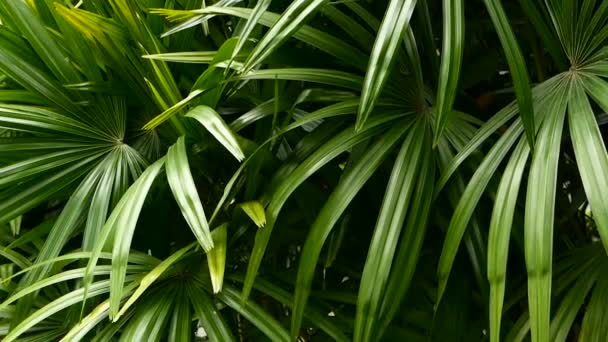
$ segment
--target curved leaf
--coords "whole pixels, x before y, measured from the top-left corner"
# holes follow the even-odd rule
[[[213,242],[210,230],[194,180],[190,171],[190,167],[188,162],[184,136],[181,136],[174,145],[170,147],[167,153],[166,170],[168,183],[185,219],[202,248],[207,252],[213,248]]]
[[[116,316],[116,320],[125,314],[128,309],[136,302],[151,285],[167,271],[167,269],[184,257],[191,249],[195,247],[195,244],[191,244],[177,251],[157,265],[154,269],[150,270],[141,280],[138,287],[135,291],[122,307]]]
[[[392,0],[389,4],[375,41],[365,78],[361,95],[361,102],[357,118],[357,129],[361,129],[374,108],[375,104],[379,97],[383,89],[385,83],[390,73],[393,62],[402,38],[409,26],[409,21],[416,5],[416,0]]]
[[[443,0],[443,42],[442,46],[440,70],[437,93],[437,101],[435,107],[435,117],[436,121],[435,130],[435,143],[436,145],[448,122],[448,117],[451,112],[456,95],[463,55],[465,31],[464,24],[464,5],[463,0]]]
[[[214,341],[236,341],[230,329],[226,324],[222,316],[217,309],[213,300],[209,295],[200,289],[192,287],[187,289],[188,295],[196,313],[210,339]]]
[[[422,121],[418,121],[411,129],[404,142],[397,157],[387,186],[382,205],[368,252],[362,276],[357,299],[357,314],[355,320],[354,341],[370,341],[377,328],[376,324],[380,315],[380,306],[391,271],[391,267],[399,238],[402,233],[403,227],[412,197],[418,196],[412,192],[416,186],[414,179],[418,177],[426,177],[419,174],[420,163],[424,157],[424,146],[426,130]]]
[[[311,227],[302,251],[298,271],[291,329],[292,340],[296,338],[299,332],[303,317],[304,310],[310,291],[312,280],[322,247],[334,226],[354,197],[373,174],[397,142],[410,127],[411,123],[407,121],[398,123],[392,129],[385,134],[367,150],[361,159],[349,170],[343,175],[339,183],[326,202]]]
[[[510,26],[505,12],[499,0],[484,0],[497,32],[507,59],[513,80],[514,85],[523,125],[525,129],[527,138],[531,148],[534,146],[535,139],[534,116],[531,88],[525,61],[513,32]]]
[[[585,94],[582,83],[584,79],[575,79],[569,103],[569,126],[576,159],[586,195],[590,203],[593,217],[605,247],[608,251],[608,205],[604,194],[608,192],[608,180],[605,175],[608,174],[608,154],[591,106]],[[608,88],[604,83],[604,90]]]
[[[188,112],[185,116],[196,119],[200,123],[238,160],[241,161],[245,158],[245,156],[234,134],[228,125],[224,121],[217,112],[210,107],[202,105],[199,105]]]
[[[151,187],[156,177],[160,172],[165,162],[165,158],[163,158],[149,166],[136,182],[131,186],[121,201],[117,206],[104,226],[102,235],[94,252],[96,255],[103,247],[109,233],[113,232],[112,269],[110,276],[111,281],[110,304],[110,318],[114,321],[116,321],[121,299],[123,295],[126,270],[131,243],[136,224],[147,194]],[[96,258],[91,258],[89,262],[89,267],[96,263]],[[87,279],[91,279],[91,275],[87,275]]]
[[[553,232],[557,171],[562,131],[566,112],[566,96],[559,97],[557,93],[551,106],[548,111],[549,115],[540,129],[530,169],[526,199],[524,229],[526,266],[528,273],[528,295],[532,341],[549,341],[550,327],[550,309],[552,274]]]
[[[309,177],[327,163],[348,149],[382,132],[391,118],[380,118],[370,121],[363,131],[356,133],[353,127],[348,128],[327,142],[320,148],[303,162],[287,177],[282,180],[280,184],[273,192],[272,197],[266,211],[267,219],[267,223],[265,227],[257,231],[255,242],[248,266],[246,277],[243,290],[243,300],[246,300],[251,290],[277,218],[284,204],[297,187],[301,184]]]
[[[490,225],[488,241],[488,262],[487,277],[490,283],[490,317],[490,341],[500,341],[500,329],[502,317],[507,269],[507,262],[511,230],[520,187],[525,167],[530,154],[529,146],[522,141],[520,141],[506,167],[499,186],[497,192]]]
[[[56,299],[33,313],[18,325],[13,328],[4,338],[3,340],[9,342],[15,340],[30,328],[59,311],[64,309],[79,302],[81,302],[85,293],[84,288],[81,288],[70,292]],[[110,280],[103,280],[90,285],[85,298],[89,298],[110,292]],[[135,279],[138,276],[127,276],[124,280],[129,282]],[[129,285],[128,287],[124,290],[129,290]]]
[[[438,267],[438,276],[439,280],[438,291],[438,301],[439,303],[445,289],[454,260],[470,219],[487,185],[490,181],[492,176],[498,168],[504,158],[523,132],[523,127],[518,119],[509,129],[494,146],[488,153],[470,180],[455,210],[449,225],[444,242]]]

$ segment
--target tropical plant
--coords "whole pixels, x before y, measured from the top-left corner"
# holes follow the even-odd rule
[[[499,1],[361,0],[357,1],[287,0],[0,0],[0,257],[0,333],[6,341],[188,341],[206,338],[211,340],[462,341],[603,341],[608,335],[608,160],[602,127],[608,120],[608,2],[591,0]]]

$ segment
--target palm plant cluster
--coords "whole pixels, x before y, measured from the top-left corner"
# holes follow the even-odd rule
[[[81,0],[0,0],[0,334],[4,341],[268,341],[605,341],[608,334],[608,161],[603,124],[608,123],[608,1],[584,0],[442,0]]]

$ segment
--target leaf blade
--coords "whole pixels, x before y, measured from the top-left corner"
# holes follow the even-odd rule
[[[224,276],[226,265],[227,234],[227,224],[223,224],[213,230],[212,235],[214,243],[214,248],[207,253],[207,261],[214,294],[220,293],[223,286]]]
[[[213,242],[210,230],[198,192],[191,173],[188,161],[185,142],[185,137],[181,136],[174,145],[170,146],[167,153],[166,170],[167,179],[174,197],[179,205],[182,214],[202,248],[207,252],[213,248]]]
[[[401,40],[406,31],[409,27],[409,21],[416,5],[416,0],[392,0],[389,4],[377,35],[372,51],[361,94],[361,102],[358,113],[357,120],[357,129],[361,129],[367,119],[373,110],[387,79]]]
[[[553,103],[551,113],[540,128],[534,154],[530,168],[526,200],[524,224],[525,252],[526,265],[528,273],[528,293],[532,341],[545,341],[549,339],[550,327],[550,311],[552,260],[553,230],[554,210],[560,143],[566,111],[565,96],[558,96]]]
[[[303,248],[298,269],[291,329],[291,339],[297,338],[301,326],[305,308],[309,295],[315,268],[324,243],[333,227],[356,194],[373,174],[390,151],[412,123],[407,121],[398,123],[367,150],[362,158],[346,173],[342,177],[340,181],[326,202],[312,225]]]
[[[502,317],[506,275],[507,271],[507,261],[511,229],[521,181],[530,151],[529,146],[524,144],[520,141],[506,167],[498,189],[492,215],[488,240],[488,256],[487,277],[490,283],[490,338],[492,342],[500,340],[500,328]]]
[[[495,27],[504,50],[511,73],[521,116],[527,138],[531,148],[534,146],[535,139],[534,116],[531,86],[524,58],[518,44],[507,18],[506,14],[501,4],[500,0],[484,0],[485,3]]]
[[[608,189],[608,181],[604,178],[608,170],[608,154],[591,106],[584,92],[583,79],[577,79],[569,103],[569,126],[576,159],[583,184],[584,189],[592,209],[593,217],[605,248],[608,250],[608,205],[605,200],[605,193]],[[603,82],[603,87],[597,89],[608,89],[608,85]]]
[[[440,70],[437,93],[437,102],[435,106],[435,117],[436,121],[435,130],[435,144],[437,144],[445,127],[447,126],[449,113],[450,113],[455,99],[463,55],[465,31],[464,14],[464,5],[462,0],[443,0],[443,13],[444,23]]]
[[[246,157],[240,146],[234,134],[230,128],[224,121],[217,112],[210,107],[202,105],[199,105],[188,112],[185,116],[196,119],[200,123],[239,161],[241,161]]]

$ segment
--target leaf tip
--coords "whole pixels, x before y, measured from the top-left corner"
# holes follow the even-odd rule
[[[251,202],[246,202],[239,205],[239,206],[255,224],[259,228],[265,227],[266,221],[266,217],[264,208],[259,201],[249,201]]]
[[[447,279],[448,277],[444,275],[440,275],[439,277],[437,293],[437,297],[434,309],[436,311],[439,306],[447,285]]]

